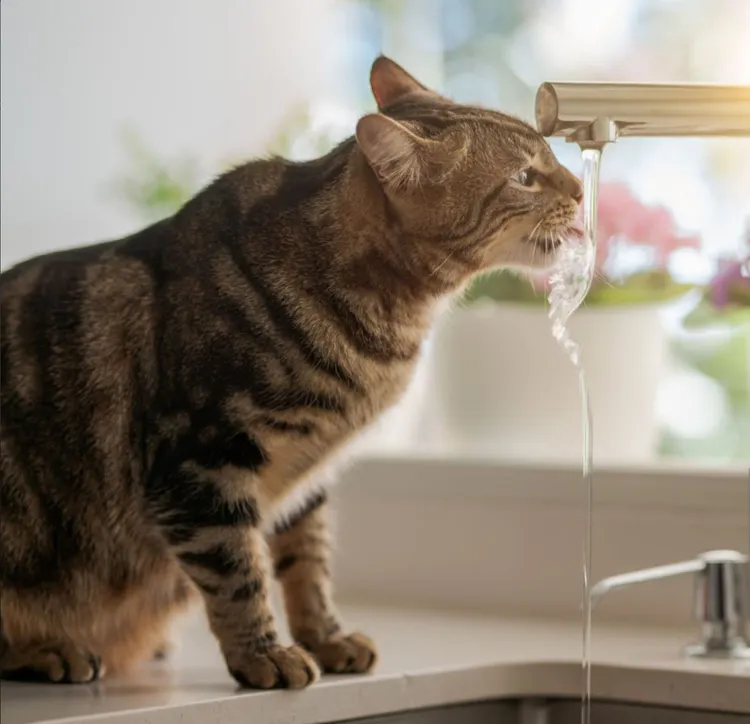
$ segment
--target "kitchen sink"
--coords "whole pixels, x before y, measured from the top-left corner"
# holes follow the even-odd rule
[[[498,701],[474,703],[408,712],[355,720],[349,720],[349,724],[420,724],[581,724],[581,705],[579,700],[553,699],[552,700]],[[613,702],[593,701],[591,713],[591,724],[750,724],[750,715],[661,707]]]

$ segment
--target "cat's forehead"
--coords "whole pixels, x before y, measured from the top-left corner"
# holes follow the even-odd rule
[[[483,130],[483,137],[495,144],[502,150],[512,152],[529,162],[533,161],[541,165],[548,165],[554,157],[546,140],[532,127],[524,121],[513,116],[498,113],[489,113],[484,117]]]
[[[547,166],[554,163],[554,156],[545,139],[528,123],[514,116],[497,111],[475,106],[456,104],[441,98],[430,98],[420,102],[413,102],[393,109],[395,117],[414,122],[430,135],[437,135],[447,132],[463,134],[470,143],[489,144],[510,155],[522,158],[529,162],[533,159],[541,166]]]

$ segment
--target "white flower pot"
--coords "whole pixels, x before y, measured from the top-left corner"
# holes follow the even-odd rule
[[[435,338],[432,372],[439,403],[439,442],[444,448],[460,453],[487,453],[514,459],[573,462],[581,461],[583,441],[581,407],[576,370],[552,337],[546,309],[507,304],[483,304],[449,313],[440,321]],[[570,320],[571,335],[580,345],[593,416],[594,455],[597,463],[627,463],[648,461],[654,456],[659,437],[654,411],[657,391],[667,357],[667,341],[657,308],[648,306],[579,309]]]

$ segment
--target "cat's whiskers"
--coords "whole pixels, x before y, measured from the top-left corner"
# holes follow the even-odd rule
[[[543,217],[539,219],[539,220],[532,230],[529,235],[529,239],[532,243],[536,243],[534,238],[535,234],[539,228],[543,220]]]
[[[534,265],[535,257],[537,249],[537,245],[536,243],[532,243],[532,254],[530,266],[533,267]]]

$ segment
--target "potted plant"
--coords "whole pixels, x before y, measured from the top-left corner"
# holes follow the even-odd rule
[[[439,435],[442,445],[461,450],[534,460],[579,461],[582,447],[581,412],[576,371],[552,338],[546,305],[546,278],[524,276],[503,270],[480,279],[468,290],[461,306],[441,319],[435,335],[432,370],[440,402]],[[613,463],[643,461],[653,457],[659,441],[654,409],[657,390],[665,365],[668,344],[659,313],[664,304],[691,289],[674,281],[668,269],[672,255],[680,249],[698,247],[699,239],[679,233],[669,210],[644,204],[623,184],[600,184],[595,275],[585,302],[570,320],[571,335],[580,344],[594,421],[594,450],[597,461]]]

